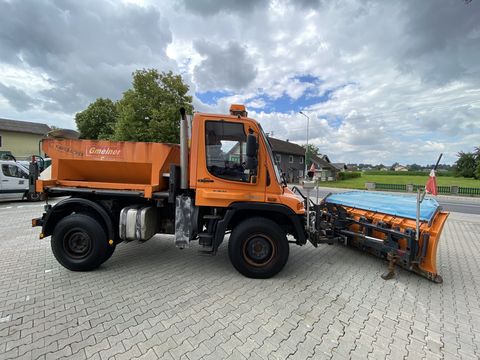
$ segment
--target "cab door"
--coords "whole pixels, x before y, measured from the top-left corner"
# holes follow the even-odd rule
[[[263,202],[265,197],[266,175],[265,167],[259,166],[255,169],[246,170],[246,151],[247,133],[253,133],[257,138],[257,144],[259,140],[259,132],[253,125],[246,122],[242,119],[229,118],[225,119],[213,120],[205,119],[201,125],[199,133],[204,135],[198,138],[198,152],[196,178],[196,206],[205,206],[227,207],[234,202]],[[264,161],[262,152],[258,151],[258,164]]]
[[[22,199],[24,195],[28,188],[28,174],[20,167],[14,163],[2,163],[1,166],[1,179],[0,198],[10,200],[18,199]]]

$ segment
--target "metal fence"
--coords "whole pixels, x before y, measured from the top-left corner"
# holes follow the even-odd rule
[[[452,188],[449,186],[437,186],[437,189],[438,193],[445,194],[452,194]]]
[[[413,185],[413,192],[417,192],[419,188],[422,191],[424,191],[425,186],[423,185]]]
[[[458,194],[465,195],[476,196],[480,196],[480,188],[459,187],[458,187]]]
[[[401,191],[407,191],[407,185],[401,184],[387,184],[375,183],[375,190],[382,190]]]
[[[410,185],[400,184],[390,184],[374,183],[374,186],[370,185],[368,188],[372,190],[400,191],[401,192],[417,192],[419,189],[423,191],[425,187],[424,185],[416,185],[408,184]],[[437,190],[439,194],[448,194],[470,196],[480,196],[480,188],[463,187],[453,186],[437,186]]]
[[[451,186],[437,186],[437,192],[440,194],[453,194]],[[417,192],[419,188],[422,191],[424,191],[425,187],[424,185],[413,185],[413,192]],[[408,185],[407,187],[407,192],[408,190]]]

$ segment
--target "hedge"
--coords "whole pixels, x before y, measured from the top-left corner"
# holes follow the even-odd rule
[[[411,176],[428,176],[430,172],[430,170],[426,171],[383,171],[373,170],[371,171],[364,171],[365,174],[372,175],[387,175],[406,176],[404,175]],[[454,172],[452,171],[440,171],[436,170],[436,176],[451,176],[449,177],[455,176]]]
[[[343,180],[357,178],[359,178],[363,175],[359,172],[341,172],[337,174],[339,175],[338,176],[339,180]]]

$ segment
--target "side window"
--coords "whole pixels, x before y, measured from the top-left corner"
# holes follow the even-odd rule
[[[2,172],[5,176],[9,177],[24,178],[28,178],[27,174],[15,165],[3,164],[2,167]]]
[[[233,123],[222,121],[207,121],[205,125],[207,168],[210,173],[215,176],[224,179],[245,182],[250,182],[249,172],[245,170],[246,152],[246,135],[243,124],[237,123]]]

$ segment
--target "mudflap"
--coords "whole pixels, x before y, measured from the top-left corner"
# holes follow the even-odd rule
[[[192,232],[192,219],[194,208],[192,198],[186,195],[182,194],[177,196],[175,200],[175,243],[176,247],[182,249],[189,246]]]

